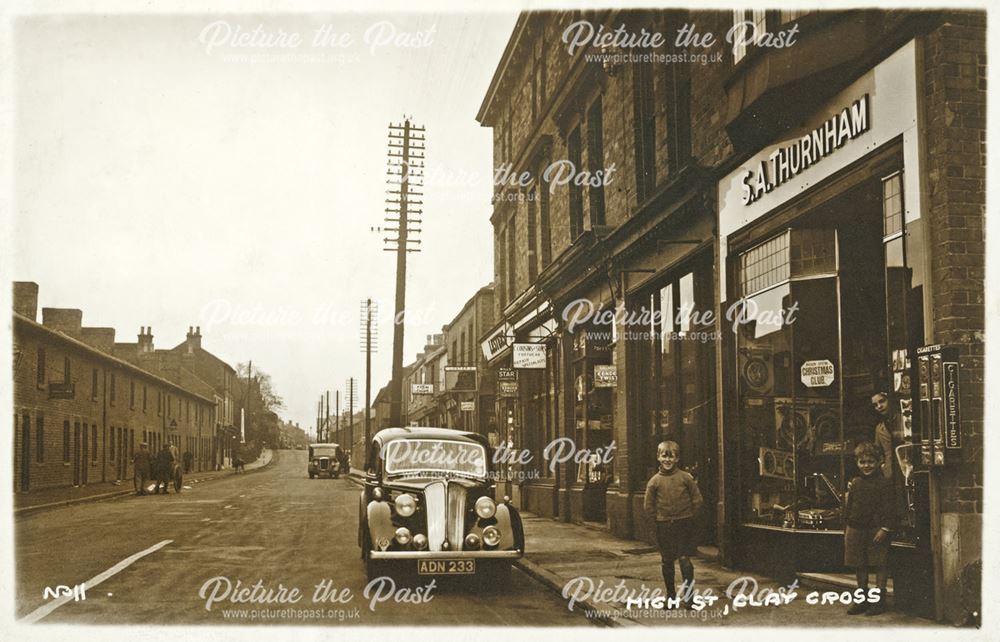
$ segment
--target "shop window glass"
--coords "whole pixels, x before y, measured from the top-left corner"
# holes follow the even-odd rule
[[[741,276],[740,291],[754,293],[743,298],[737,338],[737,361],[740,408],[744,429],[741,477],[752,482],[745,485],[744,519],[748,522],[773,526],[829,529],[842,527],[840,508],[845,484],[844,455],[849,452],[840,418],[840,390],[841,364],[839,342],[839,303],[837,277],[828,275],[836,270],[836,232],[828,229],[792,230],[747,251],[740,258]],[[785,282],[770,283],[778,275],[785,275]],[[758,291],[753,284],[769,287]]]
[[[888,237],[902,231],[903,225],[903,206],[902,183],[902,174],[898,172],[883,179],[883,202],[884,236]]]

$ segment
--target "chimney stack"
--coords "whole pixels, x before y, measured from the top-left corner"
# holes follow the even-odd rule
[[[13,282],[13,308],[15,313],[28,318],[32,321],[36,321],[37,315],[39,285],[34,282]]]
[[[61,332],[75,338],[79,339],[81,335],[82,319],[82,311],[78,309],[58,308],[42,308],[43,325],[48,328]]]
[[[138,341],[137,345],[139,354],[146,354],[154,352],[153,335],[150,327],[141,327],[138,337]]]
[[[192,354],[201,349],[201,341],[200,326],[194,327],[189,326],[189,329],[186,337],[187,351],[188,354]]]

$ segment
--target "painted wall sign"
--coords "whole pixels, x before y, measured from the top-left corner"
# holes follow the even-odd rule
[[[808,387],[825,387],[832,384],[835,377],[834,366],[832,362],[828,360],[811,360],[803,363],[800,369],[800,376],[802,383]]]
[[[461,401],[460,404],[460,411],[474,411],[475,407],[475,401]]]
[[[434,393],[434,389],[433,384],[424,384],[416,383],[411,385],[411,395],[431,395]]]
[[[811,131],[789,144],[776,149],[745,172],[743,179],[743,205],[749,205],[755,202],[764,194],[770,192],[830,155],[850,141],[869,130],[869,95],[865,95]]]

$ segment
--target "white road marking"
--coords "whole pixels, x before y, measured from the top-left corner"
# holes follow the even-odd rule
[[[121,561],[112,567],[88,580],[83,584],[88,588],[93,588],[120,572],[140,559],[156,551],[173,542],[168,539],[160,542]],[[71,595],[64,595],[40,607],[21,620],[25,623],[34,623],[45,617],[53,611],[72,599]]]

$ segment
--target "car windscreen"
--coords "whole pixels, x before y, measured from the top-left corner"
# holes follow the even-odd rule
[[[487,476],[487,459],[485,449],[482,445],[475,443],[434,439],[400,439],[388,443],[383,449],[384,469],[387,474],[428,473],[449,473],[473,476],[483,478]]]

